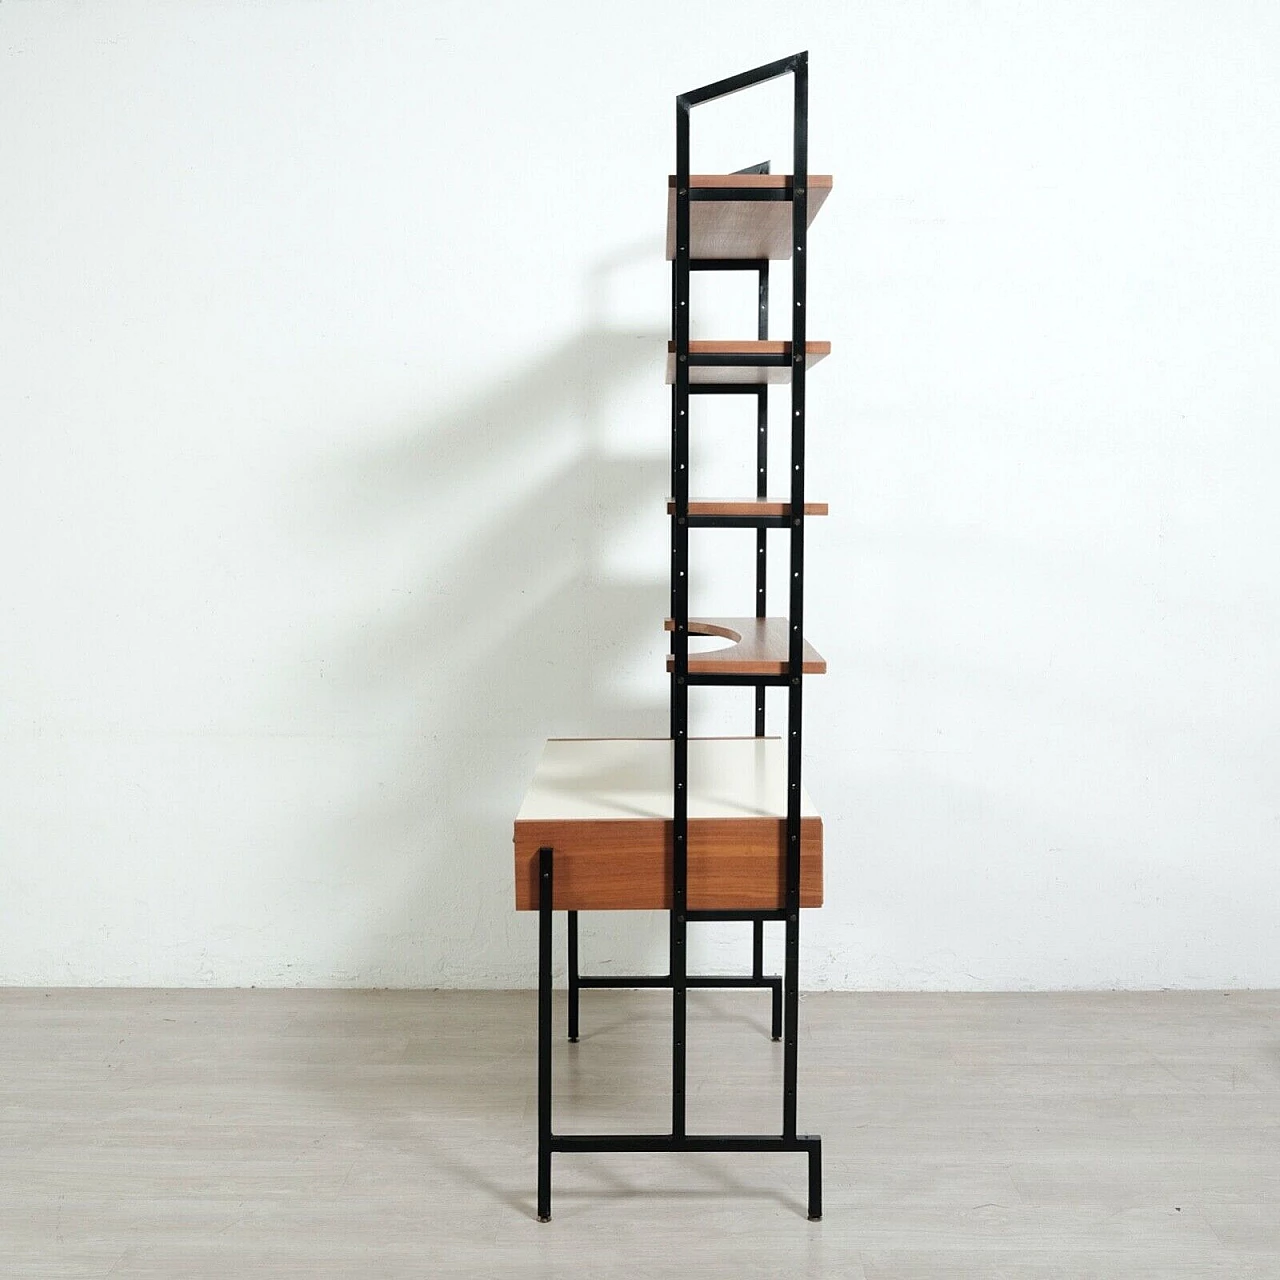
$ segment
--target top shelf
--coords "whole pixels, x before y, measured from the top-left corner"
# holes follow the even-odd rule
[[[715,191],[722,196],[734,191],[744,193],[743,198],[693,199],[690,204],[691,258],[698,259],[787,260],[792,256],[791,174],[731,174],[727,175],[689,175],[690,190]],[[807,218],[810,225],[832,188],[832,175],[809,175]],[[675,176],[669,176],[666,252],[667,260],[675,259]]]

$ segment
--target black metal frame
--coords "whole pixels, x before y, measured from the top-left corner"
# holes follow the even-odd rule
[[[763,970],[763,920],[768,919],[785,920],[785,912],[742,911],[687,911],[687,920],[698,922],[751,922],[753,926],[753,967],[751,975],[686,975],[686,986],[692,988],[728,988],[765,989],[771,992],[771,1038],[776,1041],[782,1040],[783,978],[779,975],[766,975]],[[584,975],[579,972],[579,953],[578,910],[568,910],[567,915],[568,947],[568,1040],[575,1044],[579,1038],[580,1016],[579,992],[583,989],[648,989],[673,987],[673,974],[653,975]]]
[[[553,849],[539,850],[539,1117],[537,1217],[543,1222],[550,1218],[551,1157],[554,1152],[615,1151],[802,1151],[808,1154],[808,1217],[821,1218],[821,1138],[796,1131],[803,656],[805,364],[806,307],[808,64],[805,51],[676,97],[675,255],[672,265],[672,329],[675,353],[671,424],[672,444],[671,587],[672,653],[670,733],[673,745],[673,900],[669,915],[669,963],[666,975],[582,975],[579,970],[578,911],[568,911],[568,1039],[578,1041],[580,990],[607,987],[672,989],[672,1104],[670,1134],[555,1135],[551,1129]],[[689,910],[687,874],[688,688],[692,686],[746,685],[754,688],[755,735],[764,736],[767,686],[788,688],[784,906],[779,910]],[[780,355],[693,355],[689,349],[690,274],[694,271],[751,270],[758,274],[758,337],[769,336],[769,260],[693,259],[690,254],[690,203],[713,200],[790,201],[793,210],[791,352]],[[769,677],[690,673],[688,666],[688,606],[689,528],[735,527],[756,529],[756,617],[766,617],[768,528],[787,528],[790,533],[789,651],[786,674]],[[687,993],[690,988],[768,988],[772,997],[772,1036],[784,1039],[782,1130],[779,1135],[690,1135],[686,1126],[686,1059]],[[789,515],[776,517],[691,517],[689,513],[689,406],[693,394],[751,394],[757,399],[757,497],[765,498],[768,467],[768,383],[690,383],[690,366],[791,366],[791,461]],[[794,75],[792,183],[780,188],[692,188],[689,181],[691,108],[787,74]],[[692,921],[751,921],[753,928],[753,964],[750,976],[690,975],[687,968],[687,924]],[[783,976],[763,973],[763,924],[771,920],[785,923],[785,963]],[[739,172],[768,173],[768,163]]]
[[[552,1079],[553,1025],[552,1006],[554,891],[554,850],[545,846],[538,851],[539,907],[538,1067],[538,1150],[537,1217],[541,1223],[551,1220],[551,1159],[554,1152],[804,1152],[808,1159],[808,1218],[816,1221],[822,1217],[822,1143],[819,1135],[791,1133],[746,1135],[635,1134],[559,1135],[552,1131]],[[692,912],[690,918],[777,919],[781,912]],[[744,979],[689,979],[686,985],[745,985]],[[667,986],[670,978],[633,978],[636,986]]]

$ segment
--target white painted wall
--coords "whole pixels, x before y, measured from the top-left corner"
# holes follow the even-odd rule
[[[1278,705],[1280,10],[1258,4],[403,4],[3,4],[0,16],[0,979],[8,983],[529,985],[535,922],[511,911],[510,820],[545,735],[664,733],[666,269],[660,245],[676,92],[802,47],[812,50],[812,163],[838,179],[812,237],[811,331],[837,348],[811,382],[813,486],[834,512],[811,532],[809,629],[832,671],[809,687],[809,787],[827,816],[828,906],[808,920],[803,972],[814,987],[965,988],[1280,985]],[[787,159],[783,138],[742,97],[695,117],[698,168]],[[706,534],[694,596],[704,610],[746,611],[744,540]],[[662,964],[661,919],[586,920],[592,966]],[[698,964],[745,964],[743,929],[699,934]],[[707,419],[706,441],[746,444],[734,423]],[[704,490],[733,481],[700,451]],[[705,727],[748,725],[738,705]]]

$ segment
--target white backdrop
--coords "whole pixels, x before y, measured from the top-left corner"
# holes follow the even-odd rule
[[[661,381],[669,277],[660,252],[676,93],[803,47],[811,51],[811,163],[837,184],[812,233],[810,332],[835,347],[810,380],[812,493],[833,505],[809,536],[809,631],[831,673],[809,682],[808,786],[827,820],[827,907],[806,917],[803,974],[811,987],[959,988],[1280,985],[1277,634],[1280,9],[1259,4],[606,4],[184,3],[3,4],[0,19],[0,982],[51,984],[531,985],[535,921],[512,912],[510,823],[544,736],[665,732],[666,394]],[[788,161],[780,96],[695,112],[695,169]],[[694,605],[704,612],[750,612],[747,538],[708,532],[695,548]],[[662,917],[584,918],[586,962],[598,970],[663,964]],[[740,492],[751,438],[725,409],[700,431],[695,489]],[[699,930],[694,963],[722,969],[750,963],[745,926]],[[725,284],[694,336],[750,336],[751,304]],[[697,705],[700,725],[749,731],[748,705],[722,692]]]

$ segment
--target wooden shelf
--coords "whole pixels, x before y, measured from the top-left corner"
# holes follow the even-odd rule
[[[514,824],[516,908],[524,911],[538,908],[537,855],[543,845],[554,849],[554,907],[558,910],[623,910],[664,909],[672,907],[672,846],[673,743],[666,739],[556,739],[548,741]],[[688,907],[694,910],[773,910],[785,905],[786,743],[776,738],[713,738],[688,741]],[[822,905],[822,823],[806,791],[801,792],[801,906]]]
[[[788,260],[792,253],[792,200],[690,201],[691,258]],[[735,175],[690,175],[690,188],[757,189],[787,190],[793,182],[790,174],[743,174]],[[832,175],[809,175],[807,218],[810,225],[832,188]],[[675,259],[675,176],[669,176],[667,221],[666,260]]]
[[[728,647],[701,653],[689,653],[688,671],[694,674],[782,675],[787,673],[789,644],[787,618],[690,618],[689,624],[690,635],[723,637],[734,642]],[[824,674],[827,669],[826,660],[805,640],[802,669],[805,674]],[[674,656],[667,655],[667,671],[674,670]],[[663,625],[670,632],[675,624],[668,617]]]
[[[769,498],[715,498],[711,499],[690,499],[688,506],[690,516],[763,517],[790,517],[791,507],[788,501]],[[828,504],[824,502],[805,502],[803,513],[807,516],[828,516]],[[674,514],[675,502],[668,498],[667,513]]]
[[[745,364],[740,365],[690,366],[690,383],[726,382],[739,383],[788,383],[791,377],[790,364],[765,366]],[[690,340],[690,354],[759,356],[764,355],[792,355],[792,344],[788,341],[770,340]],[[830,341],[808,341],[806,345],[806,368],[810,368],[831,352]],[[669,385],[675,381],[675,342],[669,342],[665,381]]]

